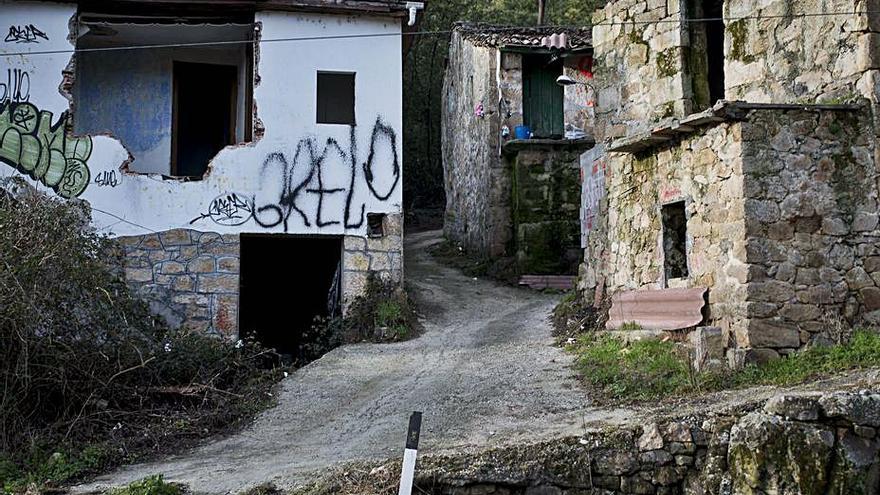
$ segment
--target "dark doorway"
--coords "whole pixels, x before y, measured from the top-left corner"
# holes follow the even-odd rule
[[[339,300],[339,284],[342,241],[340,237],[307,237],[283,235],[243,235],[241,240],[240,311],[239,322],[242,334],[254,337],[265,346],[276,349],[281,355],[297,360],[301,348],[303,332],[310,328],[315,317],[325,317],[338,310]]]
[[[196,63],[174,62],[173,77],[174,93],[173,97],[172,150],[172,175],[184,177],[202,177],[206,171],[209,162],[223,147],[233,144],[235,139],[236,105],[238,89],[238,70],[236,66]]]

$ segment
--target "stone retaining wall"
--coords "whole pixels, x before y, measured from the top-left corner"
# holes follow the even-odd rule
[[[501,447],[464,458],[433,456],[421,460],[416,483],[425,493],[450,495],[523,494],[529,495],[694,494],[880,494],[880,442],[876,433],[880,427],[880,395],[876,391],[780,395],[749,411],[699,417],[589,432],[580,437],[526,446]]]

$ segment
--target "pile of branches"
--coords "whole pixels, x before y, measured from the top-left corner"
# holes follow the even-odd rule
[[[120,452],[136,454],[172,443],[179,444],[180,437],[196,437],[219,431],[264,406],[273,374],[261,368],[265,351],[252,344],[227,342],[212,337],[172,330],[150,314],[146,305],[132,295],[118,272],[118,251],[111,240],[90,229],[88,205],[81,202],[61,202],[34,192],[12,195],[0,191],[0,394],[0,458],[22,459],[37,449],[55,449],[59,444],[112,442],[117,458]]]

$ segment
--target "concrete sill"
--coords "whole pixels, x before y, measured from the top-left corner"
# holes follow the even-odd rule
[[[585,151],[591,148],[595,145],[595,140],[591,137],[586,137],[575,139],[515,139],[508,141],[503,145],[502,150],[505,155],[514,155],[525,150],[537,150],[544,149],[556,151],[560,150],[581,151]]]

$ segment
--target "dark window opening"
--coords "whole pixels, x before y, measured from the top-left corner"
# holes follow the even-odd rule
[[[723,0],[703,0],[705,18],[712,19],[705,22],[706,38],[707,72],[710,106],[725,97],[724,57],[724,48],[725,28],[723,18]]]
[[[524,125],[528,126],[535,138],[543,138],[561,139],[564,135],[564,96],[563,89],[556,81],[563,72],[563,60],[550,61],[549,56],[529,55],[523,55],[523,117]]]
[[[233,66],[197,63],[175,62],[173,72],[172,158],[171,175],[185,177],[201,177],[207,171],[208,163],[221,149],[235,142],[236,103],[238,91],[237,67]]]
[[[378,213],[367,213],[368,233],[368,237],[380,237],[384,236],[384,222],[386,215]]]
[[[690,74],[692,83],[694,111],[703,111],[725,97],[724,54],[724,46],[725,28],[723,18],[723,0],[689,0],[687,4],[689,19],[708,19],[688,23],[690,38],[688,62],[688,70]]]
[[[338,124],[355,125],[355,73],[317,72],[317,124]]]
[[[684,201],[662,206],[662,214],[664,265],[666,279],[684,278],[688,276],[687,257],[687,219]]]
[[[243,336],[255,338],[264,345],[277,351],[286,362],[306,360],[312,351],[308,348],[314,338],[310,330],[315,318],[338,315],[340,311],[340,290],[342,241],[341,237],[304,237],[279,234],[274,235],[242,234],[241,239],[241,261],[239,326]]]

